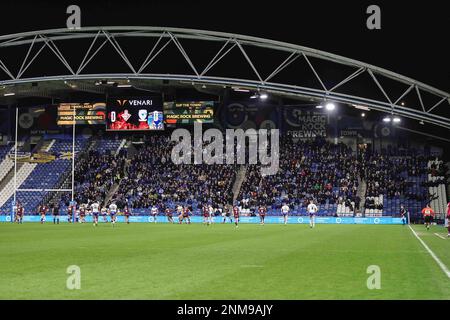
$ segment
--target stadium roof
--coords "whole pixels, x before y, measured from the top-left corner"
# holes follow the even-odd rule
[[[80,30],[56,29],[29,32],[0,36],[0,104],[10,104],[27,97],[60,97],[72,92],[88,92],[107,95],[109,89],[102,84],[109,83],[115,87],[129,85],[149,90],[159,90],[165,86],[197,87],[218,92],[224,88],[247,89],[253,91],[265,91],[277,95],[294,98],[312,98],[319,102],[325,100],[368,107],[372,109],[430,123],[450,129],[450,97],[449,93],[416,80],[373,65],[327,52],[284,42],[236,34],[181,28],[116,26],[112,27],[84,27]]]

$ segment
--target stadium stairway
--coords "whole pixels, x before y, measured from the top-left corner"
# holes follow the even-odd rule
[[[450,162],[447,162],[446,165],[448,169],[449,167],[449,169],[446,173],[449,178],[447,180],[447,184],[446,182],[447,188],[447,198],[450,202]]]
[[[432,208],[439,217],[442,218],[445,216],[447,205],[447,199],[445,187],[445,184],[440,184],[435,187],[429,187],[428,190],[431,195],[435,195],[437,198],[432,200],[430,204]],[[433,182],[437,180],[441,180],[445,178],[442,176],[433,176],[430,174],[428,174],[428,182]],[[437,165],[439,164],[435,161],[428,161],[428,168],[430,168],[433,163]]]
[[[232,189],[233,195],[233,203],[235,203],[240,191],[242,185],[246,176],[247,168],[247,166],[245,165],[241,165],[237,174],[236,175],[236,179]]]
[[[359,208],[356,208],[357,212],[358,211],[360,212],[356,215],[362,215],[363,211],[364,213],[365,196],[367,188],[367,184],[366,181],[360,178],[357,179],[359,179],[359,183],[357,191],[357,195],[361,200]]]
[[[127,139],[117,140],[112,140],[104,139],[106,140],[97,141],[96,146],[102,150],[105,151],[112,151],[115,155],[119,154],[122,149],[123,148],[124,148],[127,143]],[[119,190],[120,184],[121,183],[114,183],[109,190],[102,205],[107,205],[109,202],[117,192]],[[125,172],[122,174],[126,174],[127,171],[125,167]]]
[[[4,189],[3,188],[10,179],[10,174],[14,167],[14,162],[9,155],[9,154],[14,153],[15,149],[15,145],[11,147],[7,145],[4,146],[0,146],[0,190]],[[18,151],[22,151],[25,143],[24,141],[19,141],[18,146]],[[21,163],[19,163],[18,166],[21,166]]]
[[[118,192],[120,185],[119,183],[115,183],[110,189],[107,195],[106,195],[104,203],[101,205],[107,205],[114,195]]]
[[[8,156],[9,152],[13,151],[14,149],[15,148],[10,148],[6,146],[0,148],[0,162],[1,160],[0,167],[0,182],[4,179],[13,168],[14,166],[14,161]]]
[[[8,183],[12,180],[13,180],[14,176],[14,165],[13,163],[13,168],[10,170],[9,171],[6,175],[2,180],[0,183],[0,190],[3,190]],[[23,165],[23,163],[18,163],[17,166],[17,171],[18,173]],[[14,164],[14,161],[13,162]]]
[[[115,154],[118,154],[121,150],[127,143],[127,141],[128,140],[124,139],[122,140],[121,140],[120,144],[117,149],[116,148]]]
[[[20,187],[30,175],[36,167],[38,165],[35,163],[24,163],[17,172],[17,188],[21,188]],[[0,194],[0,207],[3,207],[8,200],[13,196],[15,187],[15,181],[12,177],[9,181],[1,191]],[[48,144],[45,144],[41,147],[43,151],[48,152],[51,148],[55,142],[55,140],[51,140]]]

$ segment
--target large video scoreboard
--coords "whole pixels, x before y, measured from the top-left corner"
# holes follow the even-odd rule
[[[106,125],[106,130],[111,131],[141,131],[164,130],[166,125],[173,127],[180,124],[194,124],[195,122],[208,123],[214,123],[214,113],[215,101],[183,101],[163,102],[160,94],[148,97],[113,97],[108,99],[107,102],[87,103],[62,103],[57,106],[57,124],[61,126],[74,124],[74,108],[75,110],[75,121],[77,125],[96,125],[101,124]]]
[[[160,130],[164,130],[163,111],[162,96],[153,96],[151,97],[145,97],[123,98],[117,97],[108,99],[107,104],[107,130],[114,131],[137,131]]]

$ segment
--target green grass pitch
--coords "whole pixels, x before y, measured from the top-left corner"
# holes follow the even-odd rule
[[[0,299],[284,299],[450,299],[450,280],[406,226],[339,225],[316,225],[315,230],[306,225],[242,225],[236,230],[232,224],[207,226],[199,224],[183,225],[153,224],[119,224],[114,228],[109,224],[102,223],[96,229],[90,224],[79,225],[65,224],[60,225],[27,223],[20,225],[2,223],[0,227]],[[414,229],[445,265],[450,268],[450,239],[440,239],[434,233],[446,236],[443,226],[435,226],[429,231],[417,224]],[[67,268],[70,264],[81,267],[81,290],[66,289]],[[381,270],[381,289],[369,290],[367,286],[367,268],[371,265],[378,265]]]

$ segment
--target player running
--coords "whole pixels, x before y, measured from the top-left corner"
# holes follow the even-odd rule
[[[94,226],[98,226],[98,221],[99,215],[100,205],[96,200],[95,202],[91,204],[91,208],[93,217],[93,224]]]
[[[52,206],[53,224],[59,224],[60,220],[60,208],[59,203],[57,203]]]
[[[191,214],[190,210],[188,206],[185,206],[183,212],[182,222],[183,220],[187,220],[187,224],[190,224],[191,223],[190,218],[190,214]]]
[[[116,222],[117,205],[113,202],[112,202],[109,207],[109,212],[111,219],[112,226],[114,227]]]
[[[267,210],[265,206],[261,205],[258,209],[259,214],[260,218],[260,224],[263,225],[265,224],[265,218]]]
[[[157,209],[156,205],[153,205],[151,209],[151,215],[153,218],[153,222],[156,223],[157,223],[158,207]]]
[[[288,214],[290,209],[288,205],[287,204],[283,204],[283,206],[281,208],[281,212],[283,216],[284,220],[284,224],[287,225],[288,218]]]
[[[433,219],[435,213],[434,212],[431,208],[429,204],[427,204],[425,208],[422,209],[422,214],[424,218],[425,225],[427,229],[428,231]]]
[[[318,210],[317,206],[314,204],[313,200],[310,200],[310,202],[308,206],[307,205],[307,210],[309,214],[310,220],[310,228],[314,228],[315,226],[315,215]]]
[[[130,222],[129,223],[129,218],[132,214],[131,211],[128,206],[125,206],[124,211],[125,219],[125,221],[128,225]]]
[[[168,220],[168,222],[173,224],[173,222],[174,224],[172,211],[168,206],[165,211],[166,216]]]
[[[235,227],[238,228],[239,218],[239,210],[238,206],[234,206],[233,209],[233,214],[235,222]]]

